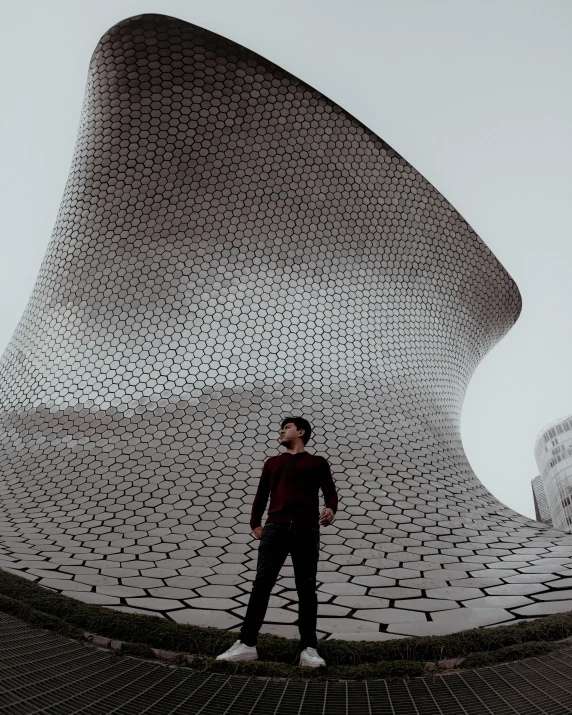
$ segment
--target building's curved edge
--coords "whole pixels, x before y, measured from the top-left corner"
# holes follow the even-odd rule
[[[317,89],[305,80],[298,77],[272,60],[221,34],[209,29],[204,28],[176,15],[167,15],[160,13],[142,13],[142,14],[130,16],[118,22],[107,30],[99,39],[98,46],[106,37],[110,36],[113,32],[140,20],[151,19],[157,19],[172,20],[186,23],[200,33],[207,33],[214,38],[219,38],[225,42],[235,45],[238,49],[246,52],[253,58],[258,59],[267,65],[269,69],[275,69],[285,73],[325,100],[341,110],[367,132],[375,136],[378,141],[386,148],[393,152],[415,169],[416,172],[436,190],[445,202],[456,212],[460,219],[470,226],[470,222],[463,215],[441,192],[434,184],[407,159],[373,129],[336,101],[321,91]],[[522,296],[516,282],[484,240],[475,232],[476,236],[486,250],[496,259],[512,288],[518,295],[519,309],[511,325],[515,325],[522,311]],[[90,68],[96,52],[97,46],[90,60]]]

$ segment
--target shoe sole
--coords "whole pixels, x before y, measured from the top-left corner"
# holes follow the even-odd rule
[[[299,665],[301,667],[307,667],[314,668],[325,667],[325,664],[318,664],[314,665],[307,663],[300,662]]]
[[[240,656],[238,657],[220,658],[216,658],[217,661],[221,662],[226,661],[230,662],[251,661],[258,660],[257,656],[252,657],[250,656],[243,657],[245,656]]]

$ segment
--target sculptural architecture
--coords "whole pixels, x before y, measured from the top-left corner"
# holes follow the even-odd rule
[[[517,286],[478,236],[438,191],[387,144],[332,101],[267,60],[224,38],[169,16],[145,15],[116,24],[100,41],[91,62],[75,154],[54,232],[30,302],[0,365],[0,488],[1,566],[87,602],[163,615],[176,621],[232,628],[242,621],[257,548],[247,523],[263,460],[277,451],[276,428],[283,416],[300,413],[311,420],[316,434],[309,448],[329,458],[342,500],[336,522],[322,532],[318,628],[322,634],[365,638],[440,633],[571,609],[572,537],[527,519],[499,503],[472,473],[461,444],[459,425],[464,392],[475,367],[518,318],[521,302]],[[294,636],[297,613],[293,577],[285,569],[272,602],[265,630]]]

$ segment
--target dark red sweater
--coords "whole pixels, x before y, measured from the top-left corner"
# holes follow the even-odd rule
[[[319,510],[318,492],[321,488],[326,506],[337,512],[338,498],[328,462],[322,457],[303,452],[295,455],[285,452],[267,460],[264,466],[255,498],[253,504],[250,523],[252,530],[260,525],[269,495],[271,494],[267,523],[308,523],[318,526]]]

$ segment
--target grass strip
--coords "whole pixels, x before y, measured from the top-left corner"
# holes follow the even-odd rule
[[[213,628],[179,624],[151,616],[124,613],[64,596],[14,574],[0,570],[0,609],[38,627],[48,629],[68,637],[77,638],[85,631],[125,642],[122,652],[149,658],[151,647],[202,656],[202,667],[211,670],[277,677],[308,678],[339,678],[350,679],[411,676],[424,674],[426,663],[464,657],[463,667],[476,667],[540,654],[561,647],[556,641],[572,636],[572,613],[558,614],[513,625],[468,630],[448,635],[398,639],[380,642],[331,640],[319,642],[319,651],[328,663],[328,668],[317,672],[298,667],[299,641],[268,634],[261,634],[258,645],[259,661],[247,663],[221,663],[213,659],[236,640],[237,633]]]
[[[24,621],[30,625],[55,632],[66,637],[77,639],[83,637],[83,631],[71,625],[60,618],[54,616],[32,608],[27,604],[5,596],[0,593],[0,611],[14,616]]]
[[[231,663],[214,661],[205,663],[205,670],[223,673],[262,677],[287,678],[294,680],[360,680],[417,677],[427,674],[426,663],[411,661],[383,661],[350,666],[329,665],[325,668],[315,668],[301,667],[284,663],[278,663],[262,661],[254,661],[238,663]]]

